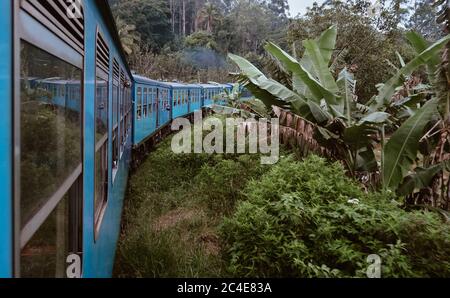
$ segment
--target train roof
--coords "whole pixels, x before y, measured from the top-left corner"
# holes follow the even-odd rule
[[[198,84],[198,86],[199,86],[206,89],[211,89],[220,88],[220,86],[213,84],[209,84],[201,83],[203,84]]]
[[[166,83],[168,82],[163,82],[147,78],[147,77],[142,76],[134,74],[133,73],[133,78],[135,82],[143,84],[155,85],[169,88],[171,86]]]
[[[198,89],[202,88],[197,84],[193,84],[177,82],[167,82],[167,84],[174,88],[185,88]]]
[[[112,13],[111,8],[107,0],[97,0],[96,3],[101,13],[115,43],[115,47],[116,47],[120,56],[124,66],[131,80],[132,74],[128,65],[126,55],[121,40],[119,36],[118,30],[115,19]]]
[[[158,86],[175,89],[183,89],[187,88],[192,89],[199,89],[203,87],[199,84],[193,84],[178,82],[167,82],[150,79],[146,77],[134,74],[133,77],[136,83],[146,84]]]
[[[134,74],[133,77],[136,83],[153,85],[158,86],[175,89],[183,89],[187,88],[192,89],[196,89],[202,88],[204,89],[231,88],[235,85],[232,83],[228,83],[224,84],[211,82],[209,83],[192,83],[174,82],[160,81],[148,78],[140,75]]]

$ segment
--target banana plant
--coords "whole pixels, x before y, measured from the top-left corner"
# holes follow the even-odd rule
[[[244,58],[230,54],[230,59],[237,64],[241,71],[237,76],[239,82],[243,84],[258,98],[264,102],[268,108],[275,106],[287,109],[315,125],[315,137],[318,142],[332,151],[335,157],[343,161],[351,174],[361,171],[375,172],[380,170],[384,188],[396,190],[409,173],[417,156],[419,142],[424,134],[424,127],[435,117],[439,100],[435,99],[416,109],[384,145],[384,138],[381,162],[376,160],[373,147],[378,140],[377,136],[384,133],[384,127],[389,124],[392,117],[386,110],[398,88],[406,77],[419,67],[425,64],[431,69],[436,62],[436,56],[450,39],[450,35],[429,46],[424,45],[422,40],[411,34],[408,38],[415,46],[418,53],[414,59],[407,63],[400,59],[402,65],[390,80],[380,86],[379,93],[367,105],[357,102],[355,91],[356,82],[351,73],[344,69],[335,77],[329,67],[336,42],[337,31],[334,25],[322,33],[320,37],[314,40],[308,40],[303,43],[305,50],[304,56],[299,61],[274,43],[268,42],[265,47],[266,51],[280,63],[292,76],[292,89],[267,77],[256,67]]]
[[[376,170],[375,155],[373,151],[374,144],[373,137],[376,133],[376,126],[380,123],[388,120],[388,114],[381,112],[367,114],[369,109],[356,101],[355,94],[356,81],[347,69],[342,70],[336,80],[330,69],[331,57],[336,44],[337,32],[336,27],[332,26],[320,35],[319,39],[307,40],[303,43],[305,48],[305,53],[300,62],[275,44],[270,42],[265,45],[265,49],[292,75],[292,90],[281,84],[267,77],[246,59],[232,54],[228,57],[239,66],[241,72],[238,76],[239,82],[243,84],[269,107],[273,105],[291,110],[292,112],[317,125],[315,134],[318,141],[333,151],[336,156],[344,161],[352,174],[357,171]],[[360,114],[361,108],[365,109],[366,113]]]

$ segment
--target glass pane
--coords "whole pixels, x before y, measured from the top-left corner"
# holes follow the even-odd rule
[[[116,93],[115,107],[116,115],[116,120],[115,124],[119,124],[118,123],[120,120],[120,98],[119,100],[120,94],[120,88],[118,84],[116,87],[115,85]]]
[[[21,277],[32,278],[62,278],[66,277],[66,259],[69,253],[69,216],[68,195],[66,195],[24,248],[21,253]]]
[[[141,113],[142,97],[142,89],[139,87],[137,90],[137,118],[140,119]]]
[[[21,135],[21,218],[22,226],[28,222],[47,200],[62,184],[81,162],[81,81],[82,74],[81,70],[23,41],[21,47]],[[66,96],[57,96],[55,90],[67,89]]]
[[[96,143],[98,143],[103,136],[108,133],[108,82],[98,77],[97,76],[96,85]]]
[[[95,154],[95,204],[94,202],[96,219],[98,219],[99,212],[101,208],[102,203],[107,201],[108,181],[108,142],[105,142]]]
[[[117,119],[118,119],[117,115],[118,111],[118,84],[117,86],[115,82],[113,86],[113,91],[112,95],[113,95],[112,101],[113,109],[113,119],[112,117],[113,123],[113,128],[117,123]]]

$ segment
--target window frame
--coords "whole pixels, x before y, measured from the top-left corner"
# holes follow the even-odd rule
[[[95,88],[94,101],[96,106],[97,90],[97,77],[107,82],[106,106],[107,122],[107,128],[105,133],[98,142],[94,141],[94,210],[94,242],[98,241],[101,226],[103,221],[104,215],[108,205],[109,199],[109,171],[108,167],[110,130],[110,110],[111,108],[109,103],[110,99],[110,91],[111,83],[110,79],[111,63],[111,56],[109,56],[108,67],[109,73],[99,67],[96,60],[95,73]],[[106,193],[97,209],[95,203],[97,177],[96,176],[96,158],[97,152],[103,150],[106,146]],[[96,33],[96,38],[95,57],[97,57],[97,49],[98,35],[102,36],[105,43],[109,47],[98,25],[97,24]],[[97,120],[95,114],[94,116],[95,121],[94,128],[95,135],[97,133],[96,124]]]
[[[142,114],[142,100],[143,88],[140,86],[139,85],[136,89],[136,120],[141,120]]]
[[[119,60],[115,57],[111,60],[113,61],[112,66],[116,64],[118,65],[118,77],[114,77],[114,70],[113,68],[112,82],[112,86],[113,90],[112,95],[112,127],[111,148],[111,172],[112,170],[111,185],[114,184],[117,173],[119,169],[120,161],[120,134],[119,130],[120,122],[120,88],[120,67]],[[114,95],[114,89],[117,97],[115,102]],[[115,120],[117,120],[115,124]]]
[[[21,6],[22,1],[13,1],[13,17],[14,21],[13,36],[13,44],[16,51],[13,52],[13,99],[13,114],[14,118],[12,132],[14,148],[13,159],[13,182],[14,230],[14,239],[13,243],[14,259],[13,274],[16,278],[21,276],[21,256],[22,250],[46,221],[59,203],[64,199],[65,195],[69,193],[69,203],[79,206],[74,210],[70,210],[69,217],[77,218],[77,220],[82,222],[83,204],[83,193],[84,153],[85,111],[85,83],[84,79],[85,71],[85,59],[84,54],[75,49],[69,37],[56,34],[53,28],[45,17],[32,15]],[[17,49],[21,49],[22,40],[23,41],[76,68],[80,71],[80,163],[57,189],[22,228],[21,217],[22,212],[21,205],[21,95],[20,77],[21,71],[21,51]],[[75,246],[82,249],[82,238],[79,233],[72,235],[74,227],[70,226],[68,236]],[[77,250],[76,254],[83,254]],[[83,25],[85,20],[83,17]]]

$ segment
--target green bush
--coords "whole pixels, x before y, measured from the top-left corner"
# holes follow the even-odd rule
[[[233,210],[236,202],[242,198],[242,191],[249,180],[256,178],[263,174],[264,167],[260,163],[260,155],[217,155],[215,158],[215,163],[204,164],[200,172],[195,178],[195,182],[198,187],[199,196],[211,211],[220,214],[226,214]]]
[[[284,158],[258,181],[251,181],[244,192],[246,199],[238,204],[235,214],[222,222],[221,235],[223,240],[230,273],[235,276],[266,277],[365,277],[368,266],[367,257],[371,254],[378,254],[381,258],[381,277],[450,277],[450,225],[442,222],[437,214],[425,211],[408,212],[402,209],[390,194],[366,194],[352,181],[344,175],[344,170],[340,164],[330,164],[318,157],[312,156],[301,162],[296,161],[291,157]]]

